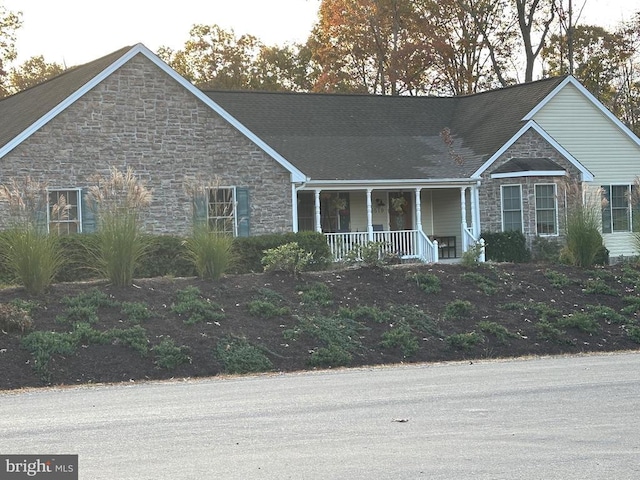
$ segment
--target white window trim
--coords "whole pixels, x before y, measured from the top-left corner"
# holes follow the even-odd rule
[[[237,220],[237,203],[236,186],[211,186],[207,188],[207,200],[206,204],[207,210],[207,223],[213,218],[223,218],[221,217],[214,217],[210,216],[210,207],[209,196],[212,190],[232,190],[232,201],[233,209],[232,213],[233,225],[233,231],[232,233],[234,237],[237,237],[238,227]]]
[[[500,186],[500,200],[501,204],[500,208],[501,216],[502,231],[505,232],[504,205],[504,196],[503,192],[505,187],[518,187],[520,195],[520,222],[521,228],[520,232],[524,233],[523,203],[522,185],[520,184],[505,184]]]
[[[538,170],[536,171],[520,171],[516,172],[496,173],[489,175],[493,179],[508,178],[531,177],[542,177],[546,176],[553,177],[561,177],[568,176],[567,172],[563,170]]]
[[[610,227],[612,231],[609,233],[603,233],[603,235],[609,235],[620,234],[625,235],[633,232],[633,207],[629,198],[630,193],[631,195],[632,183],[612,183],[603,185],[604,186],[608,186],[610,189],[610,196],[608,205],[605,208],[609,209],[609,214],[611,223]],[[625,187],[627,190],[627,203],[629,226],[628,230],[614,230],[614,224],[613,209],[612,204],[611,197],[613,193],[613,187]]]
[[[50,233],[50,225],[52,221],[50,217],[50,193],[57,192],[64,192],[75,191],[77,196],[77,216],[76,221],[78,226],[77,233],[82,233],[83,228],[82,221],[83,216],[82,207],[82,189],[77,187],[71,187],[67,188],[63,187],[59,188],[57,187],[55,188],[47,188],[46,216],[47,228],[47,232]],[[70,222],[61,222],[57,221],[56,223],[72,223]]]
[[[535,221],[536,235],[543,237],[555,237],[559,236],[559,224],[557,192],[557,184],[553,183],[538,183],[534,185],[534,199]],[[537,217],[538,212],[537,203],[536,186],[553,186],[554,211],[555,219],[555,233],[550,234],[548,233],[541,233],[537,231],[537,224],[538,226]]]

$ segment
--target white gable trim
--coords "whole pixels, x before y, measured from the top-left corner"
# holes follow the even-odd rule
[[[534,130],[541,136],[568,161],[578,169],[582,175],[582,181],[594,181],[593,174],[587,169],[564,148],[533,120],[530,120],[514,135],[475,172],[470,177],[478,180],[484,172],[504,153],[525,133],[530,130]]]
[[[15,148],[21,143],[67,108],[136,55],[141,53],[186,89],[218,114],[263,151],[290,172],[292,182],[307,182],[308,177],[227,112],[216,103],[165,63],[145,46],[140,43],[133,47],[121,57],[93,78],[83,86],[59,104],[44,115],[0,149],[0,158]]]
[[[566,85],[571,84],[591,102],[595,107],[621,130],[638,146],[640,146],[640,139],[613,114],[590,92],[573,76],[568,76],[555,88],[522,119],[526,121],[532,120],[535,115],[561,91]]]

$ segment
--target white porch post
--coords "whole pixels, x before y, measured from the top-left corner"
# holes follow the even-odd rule
[[[422,231],[421,210],[421,189],[420,187],[416,187],[415,192],[415,201],[416,223],[416,228],[418,231]]]
[[[474,216],[474,234],[475,238],[479,238],[481,234],[482,228],[481,230],[480,215],[480,209],[479,184],[475,184],[477,185],[473,187],[472,193],[473,191],[473,198],[475,201],[475,207],[473,212]]]
[[[416,230],[419,230],[416,238],[420,239],[420,232],[422,232],[421,209],[421,188],[416,186],[415,191],[415,201],[416,223]],[[420,259],[424,258],[424,253],[422,250],[423,242],[417,239],[416,243],[418,247],[417,255]]]
[[[366,192],[366,198],[367,220],[367,229],[369,241],[373,241],[374,239],[373,233],[372,216],[372,189],[368,188]]]
[[[299,230],[298,218],[297,197],[297,189],[295,185],[296,184],[292,184],[292,231],[296,234]]]
[[[316,231],[321,233],[322,231],[321,219],[320,202],[320,189],[316,189],[314,192],[314,199],[315,215],[315,219]]]
[[[468,247],[466,235],[467,224],[466,213],[466,191],[467,187],[460,187],[461,207],[461,214],[462,220],[461,227],[462,249],[463,253],[467,251]]]

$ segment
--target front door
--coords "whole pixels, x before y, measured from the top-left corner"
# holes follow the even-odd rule
[[[398,192],[389,194],[389,220],[390,230],[394,231],[403,230],[412,230],[413,226],[412,217],[412,212],[413,198],[411,192]]]

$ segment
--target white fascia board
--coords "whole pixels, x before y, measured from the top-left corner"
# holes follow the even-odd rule
[[[470,177],[474,179],[479,179],[482,174],[526,132],[531,129],[535,131],[541,136],[564,157],[582,173],[582,181],[593,181],[593,174],[587,169],[564,148],[533,120],[530,120],[515,134],[496,152],[475,172]]]
[[[139,53],[145,56],[182,86],[203,102],[244,135],[290,172],[291,176],[291,182],[304,182],[309,178],[253,133],[201,91],[170,67],[144,45],[140,43],[133,47],[121,57],[93,78],[83,86],[18,135],[0,150],[0,158],[13,149],[32,134],[59,114],[94,87]]]
[[[513,172],[499,173],[491,174],[490,177],[494,179],[503,178],[535,177],[553,177],[566,176],[567,172],[563,170],[559,170],[557,171],[523,171]]]
[[[555,88],[524,117],[523,120],[532,120],[534,116],[568,84],[572,85],[581,93],[604,115],[628,136],[636,145],[640,146],[640,139],[612,113],[590,92],[573,76],[568,76]]]
[[[317,189],[330,190],[339,190],[350,189],[354,190],[379,189],[399,189],[418,188],[422,187],[427,188],[448,188],[464,186],[473,186],[477,184],[477,180],[468,178],[444,178],[442,179],[429,179],[369,180],[365,179],[359,180],[311,180],[303,185],[299,190],[313,190]]]

